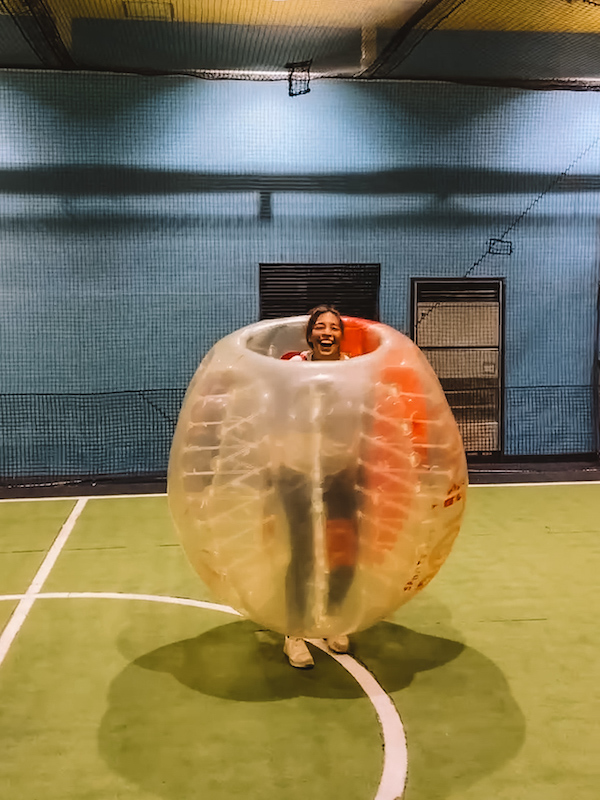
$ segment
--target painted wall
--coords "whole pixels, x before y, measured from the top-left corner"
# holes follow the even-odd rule
[[[506,452],[513,455],[590,452],[595,448],[591,385],[598,278],[598,205],[600,196],[600,97],[596,93],[532,92],[427,84],[313,82],[309,95],[289,99],[286,83],[212,82],[180,78],[4,72],[0,77],[0,382],[4,444],[0,475],[164,470],[172,425],[182,393],[201,357],[219,337],[257,319],[259,262],[380,262],[382,269],[381,307],[383,322],[408,330],[410,277],[490,276],[506,278]],[[258,190],[272,191],[272,220],[259,220]],[[490,238],[511,240],[512,256],[486,254]],[[105,392],[103,404],[64,395]],[[54,394],[51,404],[60,422],[47,413],[49,400],[16,395]]]

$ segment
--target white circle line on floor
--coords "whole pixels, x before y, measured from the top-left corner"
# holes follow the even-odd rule
[[[381,778],[374,800],[400,800],[405,788],[408,764],[406,738],[401,719],[393,702],[371,673],[363,666],[349,655],[332,653],[321,640],[309,640],[309,642],[337,661],[359,684],[376,712],[380,724],[383,741],[384,760]],[[49,592],[35,594],[35,600],[50,599],[105,599],[146,601],[188,606],[240,616],[242,615],[231,607],[205,601],[167,596],[110,592]],[[23,600],[30,597],[29,593],[0,595],[0,601]]]

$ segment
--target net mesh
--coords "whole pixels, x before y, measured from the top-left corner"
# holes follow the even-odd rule
[[[85,476],[133,476],[164,477],[170,444],[183,395],[182,391],[148,391],[132,392],[100,392],[92,394],[0,394],[0,413],[6,433],[0,455],[0,474],[8,482],[21,478],[48,478],[56,480]]]
[[[269,0],[217,0],[201,3],[184,0],[0,0],[0,65],[7,67],[39,67],[156,73],[183,72],[207,78],[230,78],[260,80],[287,80],[287,64],[310,61],[313,77],[443,79],[494,82],[569,82],[589,86],[599,77],[596,38],[600,30],[600,4],[589,0],[372,0],[353,4],[342,0],[296,0],[292,3]]]
[[[0,426],[0,480],[15,481],[37,477],[164,475],[175,421],[187,384],[202,357],[218,339],[262,315],[260,265],[300,266],[320,267],[313,288],[348,280],[346,295],[368,300],[382,321],[414,335],[438,372],[470,452],[520,457],[589,454],[598,449],[598,263],[597,210],[600,199],[600,94],[551,88],[597,89],[600,8],[583,0],[375,2],[216,2],[0,0],[0,67],[0,109]],[[448,316],[448,305],[465,298],[423,299],[417,314],[412,280],[488,280],[503,286],[494,317],[470,310]],[[307,284],[270,298],[282,312],[296,313],[299,297],[314,297]],[[374,292],[356,265],[372,265],[378,280]],[[195,77],[246,81],[197,81]]]

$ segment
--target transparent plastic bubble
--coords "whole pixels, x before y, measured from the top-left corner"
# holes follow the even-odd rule
[[[257,323],[225,337],[207,354],[189,386],[178,421],[169,463],[168,492],[171,515],[190,563],[218,598],[259,624],[284,634],[318,638],[357,631],[372,625],[409,600],[433,578],[448,555],[459,530],[465,502],[467,470],[461,438],[442,389],[426,358],[406,336],[384,325],[347,317],[342,350],[353,357],[346,361],[281,360],[286,353],[305,349],[306,316]]]

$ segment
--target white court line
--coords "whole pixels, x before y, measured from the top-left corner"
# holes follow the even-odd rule
[[[188,606],[228,613],[233,615],[242,616],[239,612],[231,607],[206,601],[166,596],[112,592],[48,592],[36,594],[38,599],[97,599],[136,600]],[[0,601],[15,600],[25,598],[28,594],[7,594],[0,596]]]
[[[361,687],[373,706],[378,717],[383,735],[384,761],[383,770],[375,800],[399,800],[404,791],[406,780],[408,759],[406,737],[400,717],[394,703],[370,672],[352,657],[346,654],[338,654],[331,652],[321,640],[310,639],[309,642],[333,658],[348,671]]]
[[[39,594],[42,587],[47,578],[86,504],[88,499],[79,499],[59,532],[32,581],[10,618],[0,637],[0,663],[1,665],[11,645],[19,631]]]
[[[90,500],[117,499],[129,499],[159,497],[166,497],[168,493],[142,493],[144,494],[94,495],[61,496],[31,497],[0,498],[0,503],[14,503],[19,502],[23,503],[36,502],[61,501],[76,501],[81,499]]]
[[[467,489],[480,488],[525,487],[544,487],[567,486],[592,485],[599,485],[600,481],[595,481],[583,480],[579,481],[534,482],[514,483],[507,482],[484,484],[470,483]]]
[[[0,503],[18,503],[61,501],[76,501],[81,499],[90,500],[129,499],[167,497],[167,492],[160,493],[124,494],[111,494],[76,496],[21,497],[13,498],[0,498]],[[600,480],[584,480],[575,481],[559,481],[515,483],[511,482],[491,483],[469,483],[467,488],[496,488],[574,486],[585,485],[600,485]]]
[[[350,656],[332,653],[320,640],[309,640],[309,642],[337,661],[356,680],[375,709],[381,729],[384,753],[384,763],[379,785],[374,800],[400,800],[405,788],[407,772],[407,750],[406,739],[400,716],[391,699],[370,672]],[[138,600],[196,607],[241,616],[239,612],[228,606],[186,598],[152,595],[109,592],[105,593],[83,592],[55,592],[51,593],[37,593],[35,599],[103,599]],[[0,595],[0,601],[5,600],[25,599],[31,596],[27,593],[23,595],[18,594]]]

